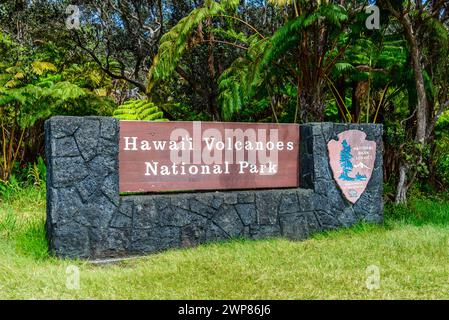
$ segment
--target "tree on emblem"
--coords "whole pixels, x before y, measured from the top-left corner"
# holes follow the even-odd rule
[[[356,174],[355,179],[354,177],[350,177],[349,174],[353,169],[354,167],[351,161],[353,157],[351,153],[351,147],[345,138],[342,143],[343,148],[341,152],[340,153],[340,164],[342,171],[342,172],[339,178],[342,180],[347,181],[364,181],[367,179],[366,175],[363,175],[359,173]]]
[[[353,157],[352,158],[351,152],[351,148],[346,139],[342,142],[343,149],[340,153],[340,164],[342,171],[340,178],[341,179],[345,181],[352,181],[355,179],[351,177],[349,177],[349,173],[353,170],[353,165],[351,161]]]

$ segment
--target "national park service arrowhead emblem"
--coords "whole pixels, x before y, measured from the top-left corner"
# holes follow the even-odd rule
[[[357,202],[365,190],[372,174],[374,166],[376,153],[376,142],[366,140],[366,133],[359,130],[348,130],[338,134],[338,141],[332,140],[328,142],[328,148],[330,163],[334,178],[347,200],[353,203]]]

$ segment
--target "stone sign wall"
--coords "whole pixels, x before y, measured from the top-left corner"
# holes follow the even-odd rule
[[[280,236],[295,240],[304,239],[314,232],[350,226],[359,221],[381,222],[383,213],[382,190],[382,125],[315,123],[300,125],[300,155],[299,172],[292,172],[292,176],[299,174],[300,188],[258,190],[175,193],[119,196],[119,144],[120,128],[118,119],[102,117],[53,117],[45,123],[47,171],[47,219],[46,226],[50,252],[60,257],[97,259],[156,252],[170,248],[194,246],[201,243],[238,237],[255,239]],[[335,180],[329,156],[328,143],[333,140],[339,141],[339,134],[349,130],[357,130],[366,134],[366,140],[375,142],[374,164],[365,188],[355,202],[348,200]],[[344,173],[353,178],[357,171],[347,169]],[[346,168],[350,168],[351,158],[346,159]],[[336,151],[345,154],[343,145]]]

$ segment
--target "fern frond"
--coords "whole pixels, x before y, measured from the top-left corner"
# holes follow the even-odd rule
[[[65,81],[58,83],[52,87],[50,89],[50,95],[54,98],[62,101],[66,101],[71,99],[75,99],[80,97],[86,95],[86,93],[83,89],[76,85],[72,83]]]
[[[131,115],[135,116],[137,113],[135,109],[133,108],[127,108],[123,105],[121,106],[113,112],[114,117],[115,116],[126,115]]]
[[[163,117],[163,113],[160,111],[150,114],[147,115],[142,117],[142,120],[151,121],[158,120],[156,119],[161,119]]]
[[[160,111],[158,107],[151,102],[146,100],[136,100],[132,99],[127,101],[118,107],[113,113],[113,117],[122,120],[135,120],[158,121],[169,121],[164,118],[163,112]]]
[[[334,67],[335,73],[339,76],[345,73],[355,70],[354,66],[351,64],[347,62],[339,62],[334,65]]]
[[[239,0],[222,0],[220,3],[213,0],[206,0],[203,6],[194,10],[187,16],[182,19],[169,31],[161,37],[158,52],[154,59],[148,74],[148,85],[147,90],[150,92],[156,81],[160,80],[167,79],[174,71],[184,53],[188,48],[191,35],[198,25],[208,19],[231,10],[236,10]]]
[[[45,71],[52,71],[56,72],[57,70],[56,66],[53,64],[49,62],[41,61],[35,61],[31,63],[31,71],[38,75],[42,75]]]

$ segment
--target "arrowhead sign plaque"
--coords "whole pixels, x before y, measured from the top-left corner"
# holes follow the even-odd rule
[[[352,203],[356,203],[365,190],[370,179],[373,171],[376,153],[376,142],[366,140],[366,133],[359,130],[348,130],[338,134],[338,141],[332,140],[328,142],[328,148],[330,163],[334,178],[346,199]]]

